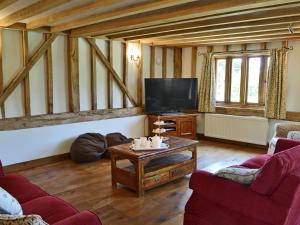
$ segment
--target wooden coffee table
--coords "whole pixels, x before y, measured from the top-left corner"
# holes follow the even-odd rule
[[[123,144],[109,148],[111,158],[112,188],[117,189],[117,183],[125,185],[131,189],[135,190],[139,196],[144,196],[144,191],[158,186],[192,173],[197,166],[197,153],[196,146],[198,141],[177,137],[171,137],[165,142],[171,146],[167,149],[154,151],[134,151],[130,149],[130,144]],[[122,168],[117,166],[117,160],[128,159],[133,165],[125,167]]]

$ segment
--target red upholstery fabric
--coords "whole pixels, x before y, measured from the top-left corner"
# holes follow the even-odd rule
[[[240,166],[248,168],[255,169],[263,167],[266,162],[270,157],[271,159],[271,156],[266,154],[262,155],[260,155],[252,158],[246,161],[240,165]]]
[[[24,214],[37,214],[41,216],[45,221],[51,225],[55,224],[56,225],[102,225],[102,224],[97,215],[91,212],[85,211],[81,213],[70,205],[62,200],[48,194],[36,185],[33,184],[23,176],[15,174],[7,175],[6,176],[3,174],[3,170],[0,163],[0,186],[6,190],[18,200],[21,204]]]
[[[279,138],[276,143],[276,145],[274,153],[275,154],[282,151],[292,148],[296,146],[300,145],[300,141],[294,140],[283,138]]]
[[[276,185],[265,183],[266,186],[276,187],[271,194],[261,194],[252,190],[251,186],[238,184],[232,181],[220,178],[210,173],[203,171],[195,171],[192,176],[190,182],[190,188],[193,189],[193,193],[187,203],[185,208],[184,225],[300,225],[300,169],[296,164],[300,165],[300,146],[287,150],[286,146],[291,146],[291,142],[284,143],[284,139],[278,148],[278,152],[274,158],[281,161],[275,163],[282,163],[280,169],[276,168],[269,175],[272,177],[276,176],[279,169],[280,181],[275,180]],[[271,160],[271,156],[265,155],[263,156],[255,157],[238,166],[242,168],[260,168],[259,165],[266,167]],[[294,142],[292,147],[299,145]],[[272,178],[267,182],[273,182]]]
[[[283,217],[284,219],[288,211],[283,207],[281,207],[274,204],[267,196],[259,195],[252,191],[248,186],[224,179],[218,178],[213,174],[203,171],[197,171],[192,174],[190,184],[190,188],[196,193],[210,201],[217,203],[222,206],[230,209],[243,215],[247,215],[254,219],[261,220],[265,223],[275,224],[278,220],[282,225],[284,222]],[[263,209],[266,215],[262,219],[260,214],[262,209]]]
[[[46,196],[38,198],[37,198],[22,204],[23,213],[26,214],[37,214],[41,216],[46,223],[52,224],[61,220],[67,217],[68,217],[72,216],[78,213],[78,211],[63,201],[59,199],[52,196]]]
[[[80,213],[67,218],[60,221],[54,224],[55,225],[84,225],[82,224],[91,225],[101,225],[101,222],[97,216],[93,213],[89,211],[84,211]]]
[[[4,188],[4,189],[17,199],[21,204],[23,203],[39,197],[45,196],[49,195],[48,194],[36,185],[35,185],[31,183],[24,177],[20,175],[16,174],[12,174],[0,177],[0,187]]]
[[[263,167],[261,171],[257,175],[255,180],[251,186],[252,190],[261,194],[271,195],[279,185],[282,180],[289,174],[296,169],[300,167],[300,146],[297,146],[290,149],[274,154],[266,163]]]
[[[259,219],[253,218],[235,211],[230,207],[225,207],[221,205],[217,202],[214,202],[204,197],[203,195],[193,192],[193,193],[186,206],[184,218],[184,225],[272,225],[269,223],[264,222]]]

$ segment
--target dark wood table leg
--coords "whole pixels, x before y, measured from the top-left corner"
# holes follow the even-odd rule
[[[111,154],[111,174],[112,184],[112,188],[115,189],[117,188],[116,175],[115,177],[116,171],[116,162],[117,160],[115,155],[113,154]]]
[[[135,164],[136,174],[136,189],[138,196],[139,197],[145,196],[144,195],[144,188],[143,184],[144,174],[144,165],[143,161],[138,160]]]

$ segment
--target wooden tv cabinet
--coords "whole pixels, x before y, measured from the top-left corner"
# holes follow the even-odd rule
[[[196,132],[197,122],[196,118],[197,114],[191,114],[184,113],[180,114],[173,114],[159,115],[160,119],[160,120],[165,122],[166,123],[160,127],[166,129],[166,132],[162,135],[165,136],[174,136],[192,139],[196,139]],[[148,115],[148,120],[149,134],[150,136],[154,135],[152,131],[152,130],[157,128],[158,126],[153,123],[158,120],[158,115]]]

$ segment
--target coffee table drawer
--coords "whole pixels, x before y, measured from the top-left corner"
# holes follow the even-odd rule
[[[169,173],[165,173],[157,175],[156,175],[145,179],[144,181],[144,185],[145,189],[146,189],[157,186],[158,185],[168,182],[170,178]]]
[[[191,164],[188,164],[184,166],[178,167],[171,170],[170,171],[170,179],[175,179],[173,178],[181,177],[192,172],[194,169],[194,163],[189,163]]]

